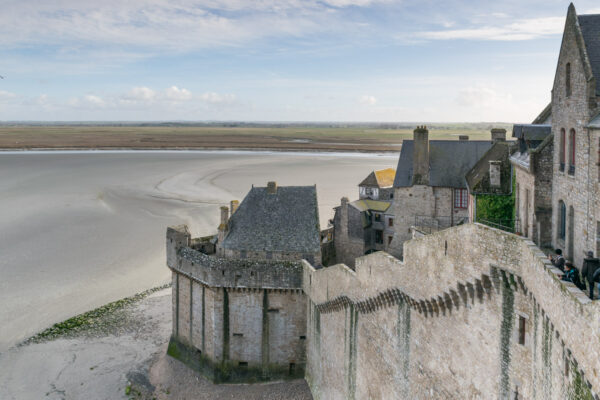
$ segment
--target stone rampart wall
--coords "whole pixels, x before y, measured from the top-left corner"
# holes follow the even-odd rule
[[[309,299],[307,363],[307,379],[315,398],[506,398],[518,394],[524,398],[539,399],[578,398],[600,388],[599,366],[600,348],[600,307],[571,284],[559,281],[558,272],[531,241],[478,224],[468,224],[406,242],[404,263],[382,252],[357,259],[355,272],[342,264],[318,271],[304,264],[304,289]]]

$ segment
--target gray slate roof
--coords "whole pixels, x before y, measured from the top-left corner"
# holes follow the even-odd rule
[[[268,194],[266,187],[253,187],[242,202],[235,213],[231,217],[228,224],[228,233],[222,244],[223,248],[239,250],[255,251],[296,252],[313,253],[320,250],[320,233],[316,186],[288,186],[277,188],[277,194]]]
[[[513,132],[512,136],[519,139],[523,139],[526,141],[543,141],[547,136],[551,134],[551,125],[533,124],[514,124],[513,127]]]
[[[465,175],[490,148],[492,145],[492,141],[473,141],[431,140],[429,143],[430,152],[429,157],[430,171],[429,176],[429,185],[439,187],[466,188]],[[394,183],[394,187],[407,187],[412,186],[414,141],[410,140],[403,141]]]
[[[600,96],[600,14],[593,14],[589,15],[584,15],[578,16],[578,20],[581,30],[594,77],[596,78],[596,94]]]

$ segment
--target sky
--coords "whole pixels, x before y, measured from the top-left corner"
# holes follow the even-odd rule
[[[0,81],[0,121],[277,121],[462,122],[531,122],[548,103],[569,1],[548,0],[415,0],[101,0],[0,0]],[[578,14],[600,13],[598,0],[586,0],[575,3]]]

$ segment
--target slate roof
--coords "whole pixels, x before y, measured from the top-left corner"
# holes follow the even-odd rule
[[[377,170],[370,173],[358,186],[370,186],[382,188],[392,187],[396,171],[392,168],[386,168],[388,169]]]
[[[513,127],[513,131],[512,136],[519,139],[523,139],[526,141],[537,141],[542,142],[551,132],[551,125],[541,124],[514,124]]]
[[[600,128],[600,113],[597,114],[597,115],[592,118],[588,125],[588,127],[595,128]]]
[[[592,14],[588,15],[582,15],[578,16],[578,20],[584,40],[589,61],[591,65],[593,75],[596,79],[596,95],[600,95],[600,14]]]
[[[228,224],[228,233],[221,246],[228,249],[255,251],[274,251],[314,253],[320,250],[320,243],[319,236],[320,232],[316,186],[286,186],[277,188],[277,194],[269,194],[266,187],[253,187],[244,199],[236,211],[231,217]]]
[[[485,153],[489,150],[492,145],[492,141],[473,141],[431,140],[429,143],[429,162],[430,166],[429,179],[429,185],[439,187],[466,188],[465,175]],[[410,140],[403,140],[401,152],[398,163],[394,185],[396,187],[407,187],[412,186],[414,141]]]
[[[465,179],[470,193],[475,194],[487,194],[491,193],[498,194],[510,194],[511,189],[510,170],[510,164],[508,159],[511,142],[502,141],[493,144],[491,148],[485,153],[465,175]],[[501,188],[496,188],[491,187],[489,179],[490,161],[498,161],[502,162],[501,167]]]

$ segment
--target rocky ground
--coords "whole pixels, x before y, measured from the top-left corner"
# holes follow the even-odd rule
[[[49,399],[260,399],[312,399],[305,380],[252,385],[214,385],[176,360],[166,356],[166,347],[171,329],[171,288],[161,288],[113,303],[58,324],[20,345],[0,354],[0,399],[6,400]]]

